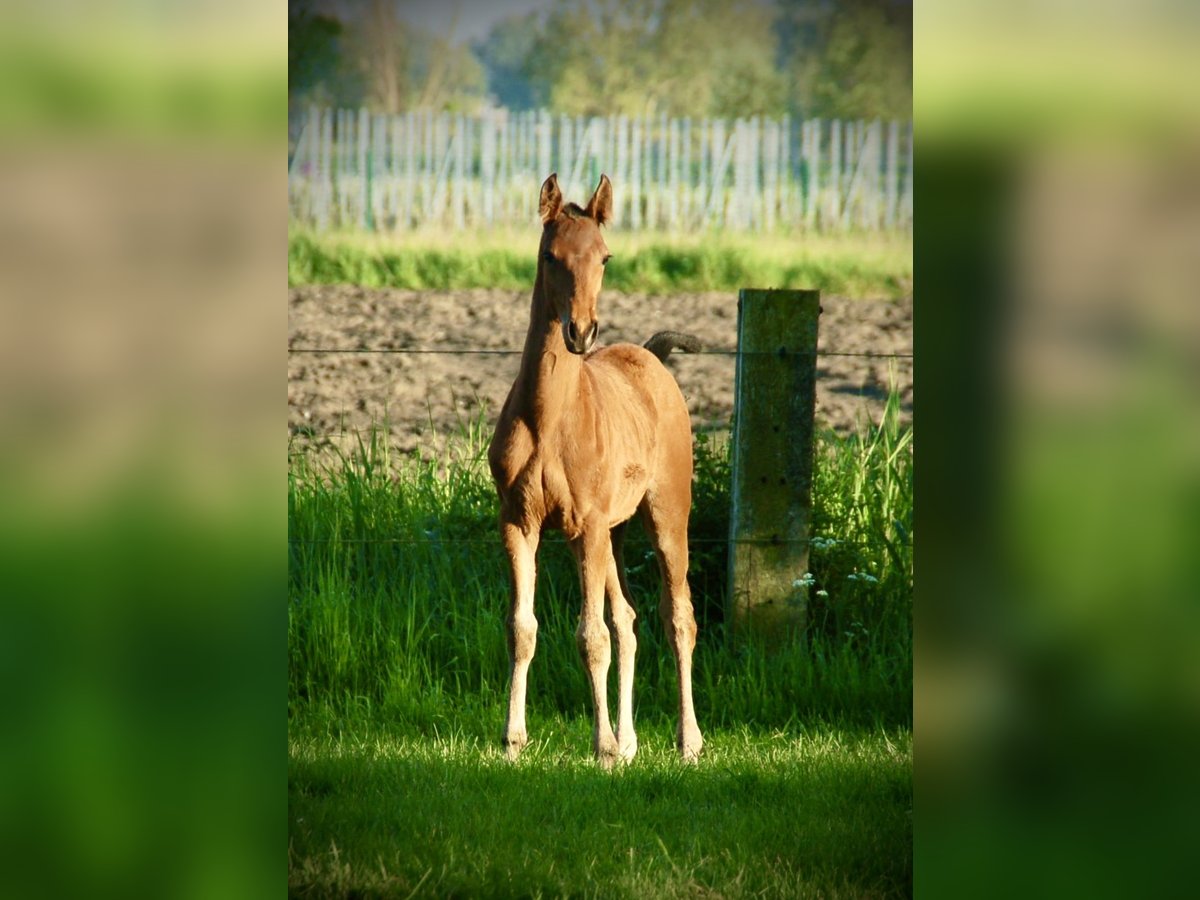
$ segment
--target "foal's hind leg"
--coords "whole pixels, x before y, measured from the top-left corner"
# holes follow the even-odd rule
[[[536,553],[540,537],[538,533],[526,534],[513,524],[505,523],[502,527],[503,542],[510,562],[511,576],[511,597],[509,614],[506,621],[508,650],[510,658],[510,687],[508,711],[503,740],[506,754],[510,760],[515,760],[527,742],[525,712],[527,673],[536,647],[537,621],[534,614],[534,594],[536,574]]]
[[[666,634],[675,654],[679,689],[679,717],[677,733],[677,747],[684,761],[696,761],[704,743],[696,720],[692,692],[692,658],[697,636],[697,627],[686,576],[688,566],[687,523],[690,501],[690,491],[676,495],[674,502],[662,497],[648,497],[643,506],[643,520],[656,552],[663,583],[663,591],[659,609]]]
[[[626,581],[623,554],[624,535],[627,526],[624,522],[611,530],[612,555],[606,579],[606,592],[608,600],[610,629],[615,644],[618,664],[618,713],[617,740],[619,756],[624,760],[631,760],[638,750],[633,718],[633,687],[637,641],[636,636],[636,613],[630,601],[631,595]]]

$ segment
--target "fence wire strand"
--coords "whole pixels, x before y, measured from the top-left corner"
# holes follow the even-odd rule
[[[443,545],[485,546],[500,547],[502,543],[498,535],[493,538],[452,538],[448,537],[406,538],[288,538],[289,545],[316,545],[333,544],[356,545],[391,545],[437,547]],[[722,538],[689,537],[688,545],[714,545],[787,546],[805,544],[809,545],[816,544],[818,550],[833,547],[912,547],[912,540],[882,541],[849,541],[837,540],[831,543],[829,538],[815,537],[801,539],[741,538],[736,539]],[[541,545],[570,545],[566,538],[559,536],[542,536]]]
[[[288,354],[363,354],[460,355],[520,355],[524,351],[517,349],[431,348],[352,348],[288,347]],[[791,356],[844,357],[878,359],[912,359],[914,354],[897,352],[881,353],[875,352],[813,351],[779,349],[772,351],[742,351],[740,355]],[[679,354],[681,358],[688,356],[723,356],[736,357],[740,353],[735,349],[719,348]]]

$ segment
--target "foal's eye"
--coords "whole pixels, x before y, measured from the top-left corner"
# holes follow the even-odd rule
[[[551,262],[555,261],[554,255],[550,251],[546,251],[542,253],[542,259],[546,262]]]
[[[606,266],[612,257],[610,253],[602,258],[602,265]]]

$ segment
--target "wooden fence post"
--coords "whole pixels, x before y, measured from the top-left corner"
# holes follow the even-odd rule
[[[813,428],[819,292],[814,290],[744,290],[739,291],[734,423],[732,439],[732,496],[727,620],[735,640],[779,644],[805,626],[808,592],[805,576],[808,570],[813,456]]]

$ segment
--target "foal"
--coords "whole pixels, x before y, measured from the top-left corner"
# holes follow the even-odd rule
[[[509,705],[503,742],[509,759],[515,759],[527,742],[525,711],[527,672],[536,647],[537,621],[533,612],[537,551],[542,530],[561,528],[578,563],[583,600],[576,638],[590,683],[594,706],[593,751],[604,766],[633,758],[637,749],[632,710],[636,618],[625,576],[622,549],[626,523],[638,511],[656,552],[663,583],[660,611],[676,659],[679,688],[678,750],[686,761],[696,760],[703,744],[692,701],[691,668],[697,630],[686,576],[688,563],[687,533],[693,465],[690,420],[680,389],[662,362],[674,346],[696,350],[694,338],[669,332],[657,334],[643,347],[621,343],[591,352],[598,330],[596,306],[604,269],[610,255],[599,229],[611,216],[612,186],[605,175],[585,208],[564,202],[554,173],[541,187],[539,210],[543,224],[529,326],[517,377],[503,406],[489,450],[489,462],[499,495],[502,539],[511,564],[511,607],[506,622],[511,669]],[[610,663],[610,630],[617,649],[619,684],[617,731],[614,737],[608,711],[607,676]],[[608,600],[608,627],[604,618],[605,595]]]

